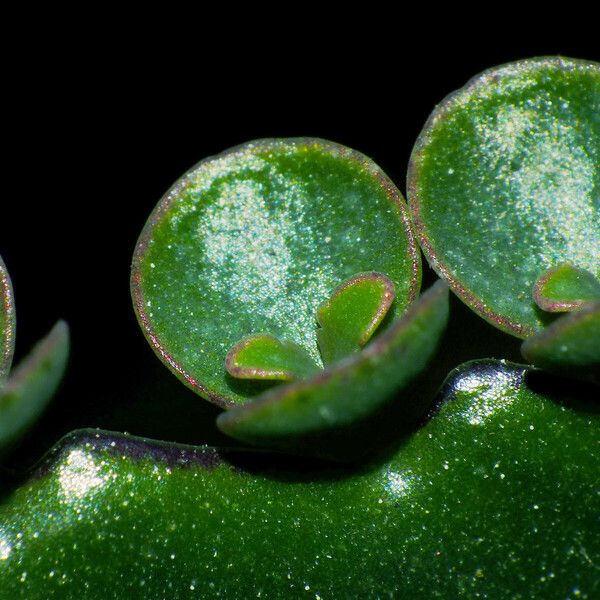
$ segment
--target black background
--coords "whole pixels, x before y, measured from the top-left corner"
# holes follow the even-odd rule
[[[38,19],[34,28],[25,17],[5,51],[3,127],[4,167],[0,214],[0,250],[13,279],[18,317],[17,360],[61,317],[71,324],[72,360],[62,389],[38,424],[3,462],[10,467],[28,466],[66,432],[79,427],[99,427],[183,442],[222,442],[212,423],[218,411],[178,384],[154,356],[136,324],[129,294],[129,265],[137,237],[149,213],[170,184],[200,159],[242,142],[261,137],[316,136],[340,142],[373,157],[404,192],[406,168],[412,146],[433,105],[483,69],[523,57],[552,54],[600,60],[600,42],[596,31],[587,32],[567,19],[533,39],[543,26],[524,25],[515,14],[509,25],[492,34],[487,16],[463,32],[449,27],[442,36],[420,21],[385,24],[385,14],[347,29],[339,23],[294,33],[281,24],[240,37],[229,28],[229,20],[193,20],[190,14],[149,28],[134,18],[123,22],[118,15],[97,22],[90,14],[58,30]],[[469,358],[489,356],[518,360],[518,341],[497,332],[455,301],[447,340],[431,376],[439,384],[450,368]],[[204,44],[208,32],[216,33],[216,40]],[[190,30],[180,31],[182,22],[190,19]],[[101,25],[92,33],[89,24]],[[434,279],[427,273],[425,286]]]

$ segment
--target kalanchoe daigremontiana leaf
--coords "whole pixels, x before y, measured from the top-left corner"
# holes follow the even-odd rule
[[[2,385],[2,380],[7,376],[11,366],[14,351],[15,339],[15,319],[14,300],[11,281],[7,269],[0,255],[0,390]]]
[[[304,348],[292,342],[281,341],[271,335],[257,334],[246,338],[234,346],[227,355],[225,363],[227,372],[234,377],[242,379],[255,379],[289,381],[299,378],[307,377],[319,369]]]
[[[289,459],[254,453],[242,456],[216,450],[163,444],[116,434],[88,431],[71,434],[53,451],[32,479],[8,498],[0,509],[0,597],[12,600],[108,598],[229,598],[370,598],[562,598],[572,594],[595,599],[600,593],[600,537],[598,533],[600,462],[600,409],[597,402],[583,403],[575,390],[565,392],[562,383],[502,362],[488,361],[461,366],[447,380],[438,410],[423,427],[405,438],[395,455],[362,471],[303,464],[299,469]]]
[[[56,391],[62,379],[67,364],[69,351],[69,332],[67,324],[63,321],[58,321],[49,333],[34,348],[31,352],[12,372],[8,380],[0,389],[0,449],[4,449],[19,438],[38,418]]]
[[[317,320],[320,327],[317,331],[318,344],[323,362],[326,365],[358,351],[367,343],[387,313],[394,299],[394,284],[388,277],[380,273],[371,272],[355,275],[336,289],[329,300],[317,310]]]
[[[552,312],[566,312],[580,308],[585,304],[591,302],[600,302],[600,281],[590,272],[567,263],[549,269],[539,278],[535,285],[533,294],[536,304],[545,311]]]
[[[446,284],[440,281],[409,308],[403,317],[398,319],[358,354],[353,354],[333,364],[321,372],[308,379],[268,391],[253,402],[230,410],[220,415],[217,422],[220,429],[233,437],[255,444],[290,449],[301,452],[320,452],[321,448],[306,447],[304,439],[307,435],[334,430],[357,423],[372,414],[423,370],[434,354],[448,319],[448,292]],[[416,402],[411,397],[400,397],[401,401],[408,404]]]
[[[546,370],[593,380],[600,383],[600,302],[592,302],[585,305],[581,308],[559,318],[538,334],[527,339],[523,344],[521,350],[524,358],[532,364]]]
[[[413,150],[408,179],[408,197],[423,250],[434,268],[469,306],[496,326],[519,337],[526,337],[544,327],[546,321],[530,296],[540,272],[564,261],[600,277],[600,197],[600,64],[557,57],[524,60],[485,71],[442,102],[431,115]]]
[[[201,162],[184,176],[166,194],[149,218],[135,251],[132,270],[132,293],[137,316],[144,332],[157,354],[180,379],[203,396],[224,407],[245,403],[256,395],[256,384],[231,377],[223,367],[228,350],[246,336],[263,333],[300,345],[318,366],[322,365],[316,338],[315,313],[337,285],[357,273],[372,271],[384,272],[395,285],[396,299],[390,310],[391,318],[401,315],[417,295],[420,284],[420,263],[404,200],[392,182],[371,160],[359,153],[331,142],[311,138],[254,141]]]

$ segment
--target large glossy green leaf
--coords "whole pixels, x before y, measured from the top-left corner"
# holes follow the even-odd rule
[[[394,456],[361,471],[305,464],[300,469],[259,453],[246,455],[157,443],[117,434],[88,431],[71,434],[54,450],[31,480],[5,499],[0,509],[0,598],[7,600],[173,598],[425,598],[473,597],[546,599],[569,597],[596,598],[600,593],[600,537],[598,533],[600,462],[600,405],[580,401],[581,390],[564,391],[562,382],[515,365],[488,361],[461,366],[446,382],[438,411],[422,428],[400,441]]]
[[[392,398],[398,403],[415,404],[415,398],[401,392],[425,367],[434,355],[448,320],[448,288],[444,282],[439,281],[410,307],[403,317],[399,318],[360,353],[350,355],[311,377],[291,385],[279,387],[265,393],[253,402],[222,413],[217,420],[219,428],[225,433],[241,440],[262,446],[273,446],[286,449],[291,448],[302,453],[319,453],[324,450],[320,444],[306,444],[305,435],[335,430],[355,424],[371,415]],[[355,438],[354,444],[364,443]]]
[[[557,57],[524,60],[486,71],[444,100],[433,112],[414,148],[409,169],[408,184],[409,201],[423,249],[434,269],[447,281],[460,298],[491,323],[521,338],[542,329],[547,319],[532,300],[532,289],[541,272],[565,261],[600,276],[600,64]]]
[[[0,390],[2,385],[2,380],[7,376],[11,366],[14,351],[15,339],[15,318],[14,301],[11,281],[5,264],[0,256]]]
[[[266,334],[301,345],[318,365],[321,361],[316,338],[315,313],[339,283],[360,272],[375,271],[385,273],[395,285],[396,299],[391,309],[392,316],[401,315],[417,294],[420,283],[419,254],[409,227],[405,203],[396,187],[372,161],[356,151],[315,138],[254,141],[198,163],[167,192],[148,220],[135,251],[132,275],[132,293],[137,316],[144,332],[157,354],[182,381],[205,397],[223,406],[244,403],[257,393],[257,383],[237,380],[226,373],[223,362],[229,349],[247,335]]]
[[[56,391],[63,377],[67,364],[69,352],[69,332],[67,324],[59,320],[49,333],[35,346],[31,352],[12,372],[8,380],[0,390],[0,449],[7,447],[21,436],[39,417]]]

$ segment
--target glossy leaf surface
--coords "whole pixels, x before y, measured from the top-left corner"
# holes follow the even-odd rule
[[[273,466],[273,456],[229,454],[208,448],[183,447],[93,431],[73,433],[60,444],[33,479],[4,500],[0,510],[0,599],[182,598],[342,598],[407,597],[419,599],[469,597],[549,599],[575,595],[591,598],[599,595],[600,537],[598,533],[600,462],[600,416],[598,403],[585,403],[553,381],[515,365],[488,361],[464,365],[449,377],[438,412],[423,427],[403,440],[394,456],[363,471],[317,467]]]
[[[444,100],[434,111],[416,143],[409,168],[408,191],[410,205],[423,250],[435,270],[470,307],[499,328],[522,338],[542,329],[546,321],[532,299],[531,291],[541,272],[565,261],[600,277],[600,64],[557,57],[522,60],[486,71]]]
[[[245,402],[256,394],[255,386],[230,377],[223,367],[227,351],[242,338],[257,333],[266,333],[301,345],[318,365],[321,361],[316,341],[315,312],[339,283],[360,272],[377,271],[387,274],[397,290],[393,311],[399,316],[416,296],[420,283],[419,254],[409,227],[406,205],[397,188],[372,161],[356,151],[315,138],[254,141],[203,161],[181,178],[165,195],[148,220],[135,251],[132,276],[132,293],[137,316],[144,332],[157,354],[182,381],[205,397],[225,407]]]
[[[319,369],[303,347],[293,343],[279,340],[270,335],[254,335],[243,340],[234,346],[227,355],[225,363],[227,371],[232,376],[243,379],[258,379],[287,381],[308,376]]]
[[[317,332],[318,344],[324,364],[328,364],[357,352],[367,343],[387,313],[394,299],[394,284],[382,273],[362,273],[351,278],[336,289],[329,300],[317,310],[317,320],[320,327]]]
[[[411,305],[403,317],[396,320],[361,352],[336,363],[309,379],[268,391],[252,403],[226,411],[218,417],[217,424],[222,431],[238,439],[263,446],[291,447],[296,445],[295,438],[311,433],[328,431],[356,423],[373,413],[388,401],[422,371],[433,356],[448,320],[448,287],[441,280]],[[412,403],[413,399],[400,396],[394,402]]]
[[[35,346],[31,352],[12,372],[8,380],[0,390],[0,449],[8,446],[30,427],[44,410],[58,388],[66,368],[69,354],[69,332],[67,324],[59,320],[49,333]]]
[[[600,281],[588,271],[577,268],[569,264],[563,264],[552,268],[545,272],[538,280],[534,288],[534,299],[537,305],[542,309],[549,312],[565,312],[577,309],[589,302],[600,302]]]
[[[600,383],[600,302],[586,304],[583,308],[560,317],[540,333],[527,339],[522,346],[522,353],[525,359],[535,365],[546,370],[575,375],[596,380]]]
[[[11,281],[5,265],[0,256],[0,390],[2,385],[2,379],[7,376],[11,366],[14,351],[15,337],[15,321],[14,300]]]

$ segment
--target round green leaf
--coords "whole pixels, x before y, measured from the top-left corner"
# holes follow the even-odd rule
[[[224,363],[228,350],[246,336],[264,333],[301,345],[318,365],[322,364],[316,338],[315,312],[341,282],[360,271],[382,271],[393,281],[397,295],[391,313],[400,316],[417,294],[420,283],[419,255],[410,229],[404,200],[393,184],[371,160],[357,152],[331,142],[313,139],[283,139],[252,142],[200,162],[169,190],[152,213],[140,237],[133,260],[132,293],[139,322],[156,353],[179,378],[204,397],[224,407],[245,402],[256,393],[256,382],[237,381],[226,373]]]
[[[15,340],[15,330],[16,326],[14,302],[11,280],[5,265],[0,256],[0,387],[3,380],[9,373],[14,352]]]
[[[528,372],[526,368],[493,360],[461,366],[446,382],[439,409],[425,425],[404,440],[392,457],[361,471],[317,465],[296,467],[284,457],[276,467],[274,457],[172,445],[91,430],[72,434],[52,452],[33,479],[5,498],[0,508],[0,597],[9,600],[173,598],[412,598],[597,598],[600,594],[598,516],[600,512],[600,410],[597,403],[582,403],[576,390],[564,391],[551,379]]]
[[[544,317],[533,301],[531,291],[541,272],[565,261],[600,276],[600,64],[557,57],[523,60],[486,71],[444,100],[431,115],[414,148],[409,168],[408,185],[409,202],[423,250],[434,269],[447,281],[458,296],[483,317],[500,328],[522,338],[544,327]]]

